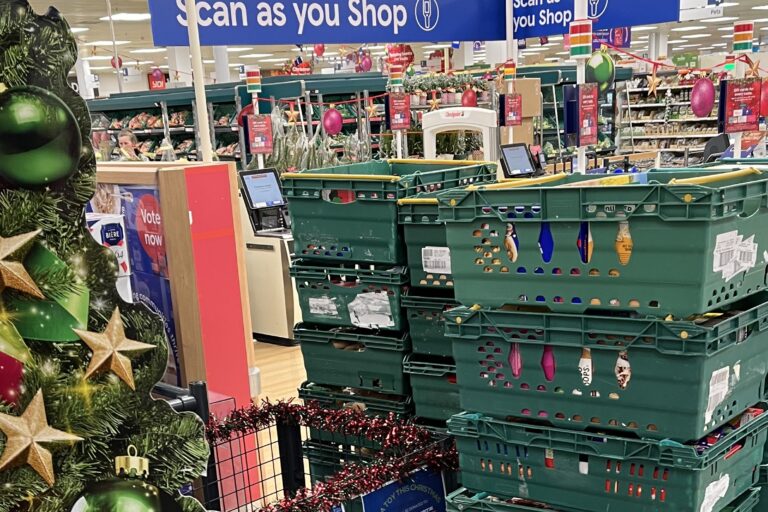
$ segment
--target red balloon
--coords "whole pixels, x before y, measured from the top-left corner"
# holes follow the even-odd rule
[[[326,111],[323,117],[323,126],[325,130],[328,135],[332,136],[336,135],[341,132],[343,125],[343,120],[342,116],[340,112],[334,108],[330,108],[330,109]]]
[[[760,108],[761,116],[768,117],[768,80],[764,80],[762,83],[761,92],[761,110]]]
[[[691,108],[695,116],[700,117],[709,117],[714,106],[715,98],[715,88],[713,82],[708,78],[701,78],[696,81],[691,92]]]
[[[123,61],[121,57],[118,56],[116,61],[115,57],[112,57],[111,62],[112,67],[116,69],[122,69],[123,65]]]
[[[369,55],[365,54],[362,58],[360,62],[360,68],[361,68],[363,72],[369,72],[372,68],[373,64],[371,59]]]
[[[477,107],[478,105],[477,94],[472,88],[468,88],[462,95],[461,103],[463,107]]]
[[[314,52],[317,57],[323,57],[323,56],[325,52],[326,48],[324,44],[315,44],[314,47]]]
[[[21,387],[23,375],[23,364],[19,361],[5,354],[0,352],[0,402],[5,402],[11,404],[17,403],[21,393]]]

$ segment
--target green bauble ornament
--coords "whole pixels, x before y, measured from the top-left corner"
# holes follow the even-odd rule
[[[598,83],[600,92],[602,93],[609,89],[614,84],[616,71],[614,61],[607,51],[603,50],[594,52],[586,64],[586,79],[588,83]]]
[[[76,119],[69,107],[58,97],[38,87],[29,86],[9,89],[0,94],[0,178],[13,184],[26,187],[34,187],[48,185],[68,177],[77,169],[81,155],[82,141],[79,127]]]
[[[153,485],[143,480],[148,474],[149,469],[147,459],[134,456],[137,450],[132,445],[129,450],[129,456],[119,457],[115,461],[118,478],[102,481],[88,485],[85,492],[76,502],[70,512],[182,512],[181,508],[173,498]]]

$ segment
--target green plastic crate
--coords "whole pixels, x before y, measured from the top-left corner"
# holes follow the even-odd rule
[[[703,323],[649,318],[555,314],[497,310],[477,310],[461,307],[447,313],[446,334],[453,339],[462,409],[499,417],[534,417],[557,426],[579,429],[592,427],[633,433],[646,438],[686,440],[696,439],[733,418],[765,396],[768,369],[768,294],[764,293],[744,300],[735,305],[739,310]],[[621,384],[616,372],[617,366],[630,367],[631,379]],[[591,385],[581,375],[589,376],[590,360],[592,371]]]
[[[518,498],[514,500],[502,500],[490,496],[486,493],[473,493],[463,488],[454,492],[447,497],[447,512],[508,512],[512,511],[529,512],[539,512],[543,510],[549,510],[555,512],[590,512],[584,509],[554,508],[541,503],[535,503]],[[747,491],[733,502],[722,509],[715,508],[713,512],[749,512],[755,510],[760,510],[760,491],[754,488]]]
[[[452,359],[431,360],[415,355],[408,355],[403,364],[403,371],[410,376],[411,387],[417,416],[431,420],[446,420],[461,411],[459,400],[459,387],[456,381],[456,367]]]
[[[403,267],[376,268],[375,266],[331,263],[319,263],[297,259],[291,269],[291,276],[296,279],[296,285],[303,321],[315,324],[393,330],[401,331],[407,327],[402,309],[401,299],[408,283],[407,268]]]
[[[402,199],[398,202],[399,210],[399,222],[403,227],[403,233],[406,247],[407,259],[412,286],[418,288],[434,288],[452,290],[454,285],[451,266],[450,250],[448,246],[445,223],[439,219],[438,200],[432,196],[425,198],[410,198]]]
[[[768,465],[764,464],[760,466],[759,475],[759,479],[757,484],[759,490],[760,502],[756,510],[760,512],[764,512],[768,511]]]
[[[337,473],[342,470],[345,464],[357,464],[370,458],[370,456],[359,453],[340,446],[335,446],[313,441],[308,441],[304,443],[304,453],[309,465],[310,477],[313,484],[323,482]],[[358,497],[343,503],[345,512],[363,512],[362,498]]]
[[[592,512],[669,512],[719,510],[718,504],[729,504],[756,484],[768,427],[768,411],[722,438],[719,442],[700,455],[694,447],[671,442],[634,439],[517,423],[508,423],[468,413],[455,416],[449,421],[449,429],[456,439],[463,485],[473,492],[487,492],[505,500],[524,494],[529,499],[571,509],[583,509]],[[711,500],[712,508],[705,508],[704,503]]]
[[[397,200],[426,192],[435,192],[488,180],[490,175],[495,179],[495,165],[478,162],[444,161],[392,160],[348,165],[325,169],[283,174],[283,189],[291,216],[296,256],[308,259],[330,261],[350,261],[397,264],[405,261],[405,247],[398,223]]]
[[[307,377],[310,381],[336,386],[349,387],[399,395],[406,395],[410,393],[407,377],[402,373],[402,363],[405,356],[412,349],[408,333],[401,334],[350,328],[331,328],[300,323],[294,330],[294,337],[301,345]]]
[[[724,174],[697,170],[649,173],[650,184],[564,188],[560,186],[587,180],[594,176],[572,176],[545,186],[509,189],[450,190],[439,194],[441,220],[446,222],[456,297],[459,303],[493,308],[505,305],[544,306],[558,312],[582,312],[588,308],[626,310],[659,316],[670,314],[684,317],[727,305],[766,287],[766,264],[761,253],[768,245],[768,174],[727,174],[728,179],[701,184],[679,183],[690,178],[716,180]]]
[[[387,417],[390,413],[395,415],[398,419],[405,419],[413,414],[413,402],[410,396],[387,395],[368,391],[322,385],[306,382],[299,388],[298,396],[306,402],[315,400],[323,407],[329,409],[355,408],[363,411],[369,416]],[[340,433],[311,428],[310,435],[312,439],[344,445],[351,445],[376,449],[380,449],[380,444],[361,436],[350,436]]]
[[[459,306],[451,294],[436,291],[416,290],[411,289],[403,298],[402,304],[407,314],[413,349],[414,353],[433,356],[452,357],[452,340],[445,337],[445,320],[444,311]]]

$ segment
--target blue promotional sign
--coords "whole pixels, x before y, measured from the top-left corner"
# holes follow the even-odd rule
[[[594,20],[594,29],[611,28],[677,21],[680,14],[680,0],[588,0],[588,16]],[[569,24],[573,20],[574,0],[513,0],[514,14],[514,36],[519,39],[568,33]]]
[[[505,39],[505,2],[500,0],[296,0],[289,1],[261,0],[219,1],[197,0],[201,45],[259,45],[333,43],[465,41]],[[188,46],[185,0],[148,0],[155,46]]]
[[[603,44],[607,43],[616,48],[630,48],[631,44],[631,27],[616,27],[618,28],[606,29],[601,29],[593,31],[593,49],[598,50]]]
[[[441,474],[425,470],[420,470],[412,474],[405,482],[393,482],[376,491],[362,497],[363,505],[363,512],[446,512],[445,488]]]

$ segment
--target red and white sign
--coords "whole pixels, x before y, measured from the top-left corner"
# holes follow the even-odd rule
[[[248,115],[248,130],[250,150],[252,154],[271,154],[273,150],[273,136],[271,116],[267,115]]]
[[[734,133],[748,131],[757,131],[759,127],[761,88],[762,81],[758,78],[751,79],[733,80],[728,81],[727,85],[725,121],[725,133]]]
[[[579,145],[582,146],[594,145],[598,143],[598,85],[594,83],[584,84],[579,86]]]
[[[415,57],[412,47],[410,45],[402,44],[398,44],[396,45],[392,45],[389,51],[387,62],[391,65],[400,65],[404,69],[411,65],[414,61]]]
[[[411,124],[410,95],[403,93],[392,93],[389,95],[390,117],[390,130],[406,130],[410,128]]]
[[[150,91],[166,90],[166,82],[165,75],[162,75],[162,78],[154,76],[154,72],[147,75],[148,83]]]
[[[506,95],[505,102],[505,126],[521,126],[523,121],[522,116],[522,95],[516,93]]]

